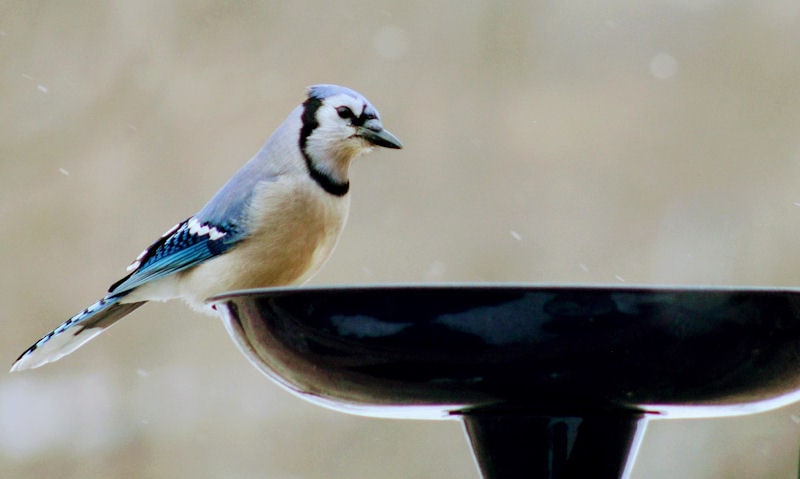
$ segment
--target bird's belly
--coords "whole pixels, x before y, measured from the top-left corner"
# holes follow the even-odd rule
[[[283,200],[272,199],[267,205],[260,205],[264,211],[253,234],[224,254],[183,273],[181,295],[194,305],[202,305],[207,298],[227,291],[298,284],[307,281],[322,267],[335,247],[347,216],[348,205],[345,198],[338,201],[322,201],[312,195],[285,195]]]

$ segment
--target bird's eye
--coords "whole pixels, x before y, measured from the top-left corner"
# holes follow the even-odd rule
[[[352,110],[348,107],[344,106],[341,106],[337,108],[337,110],[338,116],[343,119],[350,119],[354,118],[354,114]]]

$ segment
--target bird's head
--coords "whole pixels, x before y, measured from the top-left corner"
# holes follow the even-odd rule
[[[307,100],[303,103],[302,122],[299,145],[313,175],[315,169],[335,182],[346,184],[348,167],[352,159],[371,150],[377,146],[396,149],[402,148],[401,142],[391,133],[383,127],[377,110],[364,96],[350,89],[340,86],[323,84],[309,87]]]

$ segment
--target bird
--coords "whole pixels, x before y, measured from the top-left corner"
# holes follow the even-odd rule
[[[348,216],[350,183],[348,173],[353,159],[376,148],[402,149],[401,141],[383,126],[378,111],[363,95],[349,88],[331,84],[308,86],[306,99],[297,106],[269,137],[259,151],[195,214],[171,228],[143,251],[128,267],[126,275],[111,285],[102,298],[45,335],[21,354],[11,367],[11,372],[35,368],[65,357],[147,302],[182,299],[198,311],[214,314],[213,307],[204,302],[207,298],[228,291],[252,288],[297,285],[309,280],[326,262],[337,242]]]

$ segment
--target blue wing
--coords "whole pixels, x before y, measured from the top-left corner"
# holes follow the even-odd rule
[[[149,247],[143,251],[129,268],[132,272],[110,287],[109,292],[105,297],[80,313],[74,316],[43,337],[22,354],[12,366],[12,371],[34,368],[58,359],[70,353],[143,304],[143,301],[129,303],[120,301],[133,289],[142,284],[191,267],[225,252],[247,236],[241,227],[231,222],[220,225],[203,222],[195,216],[175,226]]]
[[[141,253],[129,268],[132,272],[109,287],[109,294],[115,295],[127,292],[145,283],[189,268],[223,253],[247,236],[235,223],[213,224],[201,221],[195,217],[191,217],[174,227]]]

